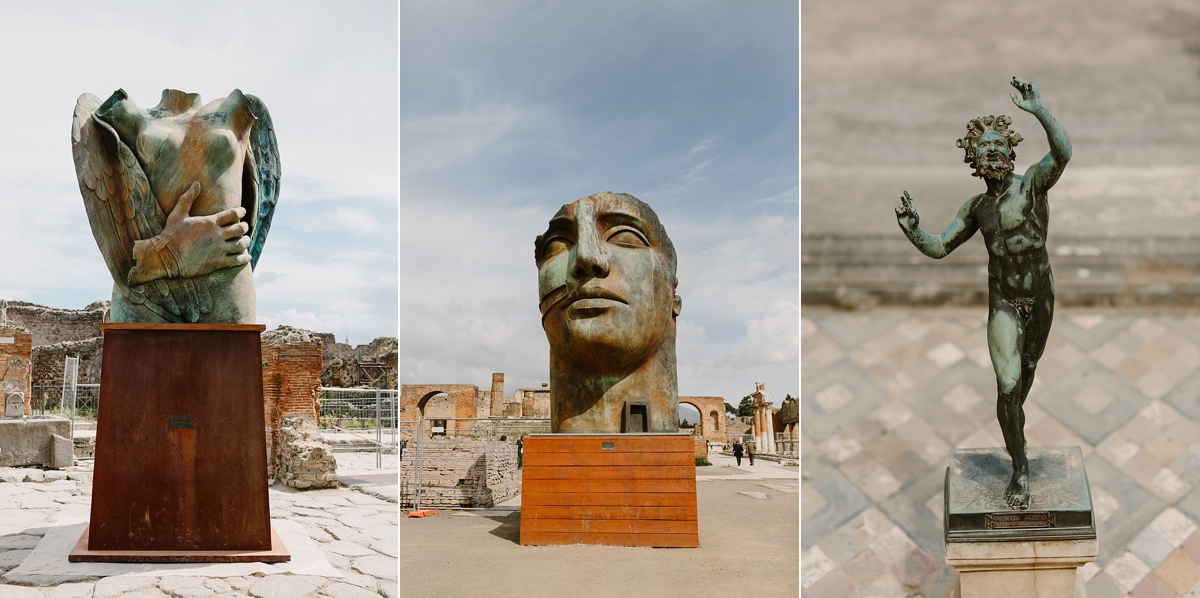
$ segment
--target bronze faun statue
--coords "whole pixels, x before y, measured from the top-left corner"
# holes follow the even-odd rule
[[[1046,246],[1048,215],[1047,193],[1061,175],[1073,152],[1066,132],[1045,107],[1033,83],[1013,78],[1011,83],[1021,94],[1010,94],[1015,106],[1034,115],[1047,132],[1050,151],[1042,160],[1029,167],[1023,176],[1013,174],[1014,148],[1023,138],[1008,128],[1012,120],[1005,116],[989,116],[970,120],[967,136],[957,142],[965,152],[965,160],[986,183],[986,192],[969,199],[942,233],[935,236],[919,228],[919,218],[907,191],[895,211],[899,225],[911,242],[926,256],[942,258],[981,230],[989,256],[988,275],[989,298],[988,345],[998,384],[997,414],[1014,472],[1005,496],[1011,509],[1029,509],[1029,468],[1026,453],[1023,405],[1033,381],[1036,366],[1046,344],[1053,316],[1054,286]]]
[[[562,207],[550,221],[547,231],[536,239],[535,257],[538,268],[541,319],[550,345],[551,428],[553,432],[598,433],[639,432],[678,433],[678,398],[675,347],[676,318],[680,312],[681,300],[676,293],[676,252],[652,208],[631,195],[606,192],[585,197]]]
[[[279,193],[280,168],[277,145],[270,115],[261,100],[235,89],[229,96],[203,105],[198,95],[167,89],[156,107],[143,110],[120,89],[102,103],[92,94],[83,94],[77,102],[72,129],[72,148],[80,188],[93,233],[114,281],[111,317],[113,322],[203,323],[255,323],[255,296],[252,272],[262,250]]]

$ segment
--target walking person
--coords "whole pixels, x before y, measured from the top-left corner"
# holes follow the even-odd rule
[[[733,442],[733,446],[732,448],[733,454],[736,460],[737,466],[741,466],[741,460],[744,453],[743,446],[735,439]]]
[[[516,443],[517,448],[518,464],[518,469],[521,469],[523,465],[523,437],[519,437]]]
[[[754,466],[754,458],[756,447],[754,440],[746,443],[746,453],[749,459],[750,466]]]

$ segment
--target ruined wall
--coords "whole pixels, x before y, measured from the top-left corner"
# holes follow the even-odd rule
[[[32,348],[33,335],[28,331],[14,326],[2,326],[0,330],[0,406],[3,401],[6,394],[12,392],[19,392],[24,394],[24,415],[31,415],[31,394]],[[0,415],[4,414],[1,405],[0,407]]]
[[[277,460],[273,457],[279,455],[282,449],[282,436],[280,432],[283,418],[289,415],[298,415],[314,420],[318,420],[317,390],[320,385],[320,377],[323,361],[323,346],[319,336],[309,331],[280,325],[276,330],[267,331],[262,334],[263,390],[267,445],[270,451],[269,467],[271,475],[276,475]]]
[[[79,341],[69,341],[34,347],[33,354],[33,385],[61,388],[63,381],[63,373],[66,356],[79,357],[78,384],[100,384],[103,345],[102,336]]]
[[[0,300],[0,326],[7,321],[7,325],[23,328],[32,334],[34,347],[69,341],[80,341],[100,336],[99,324],[108,321],[109,311],[109,302],[105,301],[94,302],[81,310],[58,309],[27,302]]]
[[[287,415],[282,418],[280,430],[281,443],[279,452],[275,454],[272,467],[278,480],[284,485],[300,489],[335,488],[339,486],[339,479],[336,472],[337,464],[331,448],[323,439],[315,421],[299,415]]]
[[[521,402],[522,408],[522,416],[528,418],[550,418],[550,395],[549,388],[520,388],[514,393],[514,397]]]
[[[409,444],[400,461],[400,505],[412,507],[416,487],[416,460],[419,454],[421,458],[421,508],[477,507],[492,507],[516,495],[521,487],[515,445],[510,442],[483,439],[439,437],[433,440],[424,440],[418,448],[415,442]]]
[[[352,347],[344,343],[337,343],[333,333],[314,333],[322,340],[324,348],[323,357],[323,368],[321,375],[322,386],[347,388],[356,386],[360,384],[359,359],[380,364],[385,371],[382,388],[398,389],[398,343],[395,337],[379,337],[367,344]]]

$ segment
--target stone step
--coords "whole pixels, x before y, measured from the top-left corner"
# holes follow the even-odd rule
[[[801,237],[802,300],[805,304],[832,305],[848,309],[859,309],[881,304],[908,305],[981,305],[987,302],[987,254],[981,238],[977,236],[940,261],[922,256],[898,230],[893,234],[836,235],[816,234]],[[1187,236],[1055,236],[1047,242],[1059,306],[1200,306],[1200,239]]]

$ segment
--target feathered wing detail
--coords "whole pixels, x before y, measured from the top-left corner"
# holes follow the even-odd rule
[[[113,278],[118,292],[132,303],[143,306],[168,322],[180,322],[180,310],[178,304],[170,298],[170,285],[149,283],[130,287],[125,283],[133,260],[133,242],[152,238],[164,229],[166,218],[154,195],[144,172],[131,150],[121,142],[115,131],[108,124],[93,117],[101,102],[91,94],[83,94],[77,102],[72,125],[72,149],[79,185],[93,234]]]
[[[251,224],[251,243],[249,249],[251,260],[251,267],[255,268],[263,248],[278,199],[281,173],[277,142],[271,117],[265,105],[257,96],[245,95],[250,102],[251,111],[256,119],[250,131],[250,152],[256,192],[255,205],[255,217]]]

